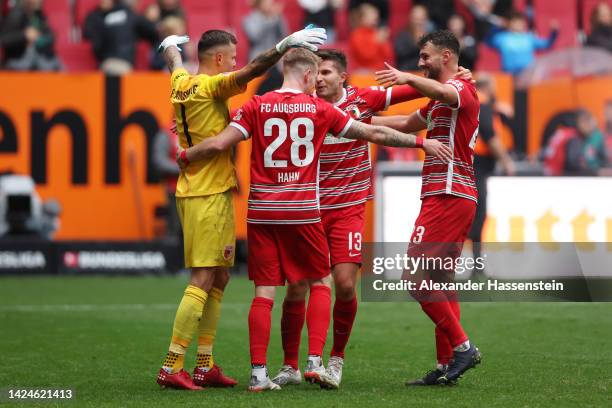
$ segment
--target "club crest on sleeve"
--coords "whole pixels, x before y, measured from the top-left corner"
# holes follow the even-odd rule
[[[228,245],[224,247],[223,256],[225,260],[229,260],[233,254],[234,250],[234,246]]]
[[[357,105],[350,105],[344,110],[354,119],[359,119],[361,115],[361,113]]]
[[[236,121],[240,121],[242,117],[242,109],[238,109],[234,115],[233,119],[232,120]]]

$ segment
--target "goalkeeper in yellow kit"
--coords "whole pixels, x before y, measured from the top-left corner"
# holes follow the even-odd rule
[[[177,209],[183,230],[185,266],[191,269],[191,277],[175,316],[172,337],[168,352],[156,381],[162,386],[183,389],[199,389],[206,386],[234,386],[237,382],[223,373],[213,360],[212,351],[224,288],[229,280],[228,268],[234,264],[235,235],[234,214],[231,190],[236,186],[236,178],[230,150],[221,151],[209,160],[193,163],[180,173],[176,189]],[[230,33],[220,30],[209,30],[204,33],[198,43],[199,70],[197,75],[190,75],[183,67],[178,46],[190,40],[184,36],[169,36],[161,43],[160,48],[171,72],[171,101],[175,110],[177,130],[181,149],[185,149],[221,132],[229,124],[228,98],[244,91],[248,82],[262,74],[280,60],[283,54],[292,47],[305,47],[315,51],[326,39],[325,29],[307,28],[287,37],[270,50],[261,54],[242,69],[232,72],[236,64],[236,38]],[[198,349],[193,378],[183,369],[185,353],[196,331],[198,335]]]

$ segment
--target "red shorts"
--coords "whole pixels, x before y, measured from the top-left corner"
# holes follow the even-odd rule
[[[435,195],[423,198],[419,215],[415,223],[408,250],[409,256],[418,256],[417,252],[422,252],[427,255],[435,255],[431,252],[444,247],[444,254],[437,253],[436,255],[458,257],[461,253],[462,248],[475,216],[476,202],[469,199],[451,195]],[[449,245],[433,245],[433,244],[447,243]]]
[[[362,255],[361,250],[364,225],[365,211],[365,204],[360,204],[331,210],[321,210],[321,218],[330,252],[331,263],[332,267],[339,263],[362,263]]]
[[[305,279],[318,280],[330,274],[329,253],[324,231],[321,223],[295,225],[283,224],[248,224],[247,232],[248,244],[248,267],[249,279],[254,281],[256,286],[284,286],[285,282],[295,283]]]

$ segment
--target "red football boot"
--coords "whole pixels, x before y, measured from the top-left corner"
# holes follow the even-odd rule
[[[238,382],[234,379],[223,374],[222,369],[215,364],[210,370],[206,372],[200,368],[195,367],[193,374],[193,384],[203,387],[234,387]]]
[[[182,370],[177,373],[172,374],[168,372],[161,368],[157,378],[157,383],[163,388],[167,387],[170,388],[190,390],[202,390],[203,388],[199,386],[195,385],[190,376],[186,371]]]

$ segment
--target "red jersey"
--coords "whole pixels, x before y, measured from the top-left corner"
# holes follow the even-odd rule
[[[352,120],[347,114],[321,99],[290,89],[282,89],[259,96],[255,96],[236,112],[230,124],[240,130],[247,139],[250,135],[253,139],[251,155],[251,180],[247,219],[247,223],[270,224],[303,224],[320,222],[318,181],[319,173],[319,160],[322,146],[327,133],[342,137],[350,127]]]
[[[447,104],[432,100],[424,107],[417,111],[418,115],[427,125],[427,138],[435,139],[449,146],[453,152],[453,159],[449,164],[445,164],[433,156],[426,154],[422,174],[422,182],[421,199],[427,196],[442,194],[449,194],[477,201],[478,194],[476,189],[473,165],[473,151],[478,132],[479,120],[479,102],[475,88],[471,82],[460,79],[453,79],[446,82],[458,92],[458,104],[457,108],[452,108]]]
[[[371,167],[368,141],[327,136],[325,140],[321,155],[320,190],[321,208],[326,210],[351,206],[363,203],[372,198]],[[392,104],[421,97],[415,90],[407,86],[400,86],[386,89],[380,86],[374,86],[367,88],[359,88],[348,86],[343,91],[343,97],[334,105],[349,114],[353,119],[369,124],[374,113],[385,110]]]

